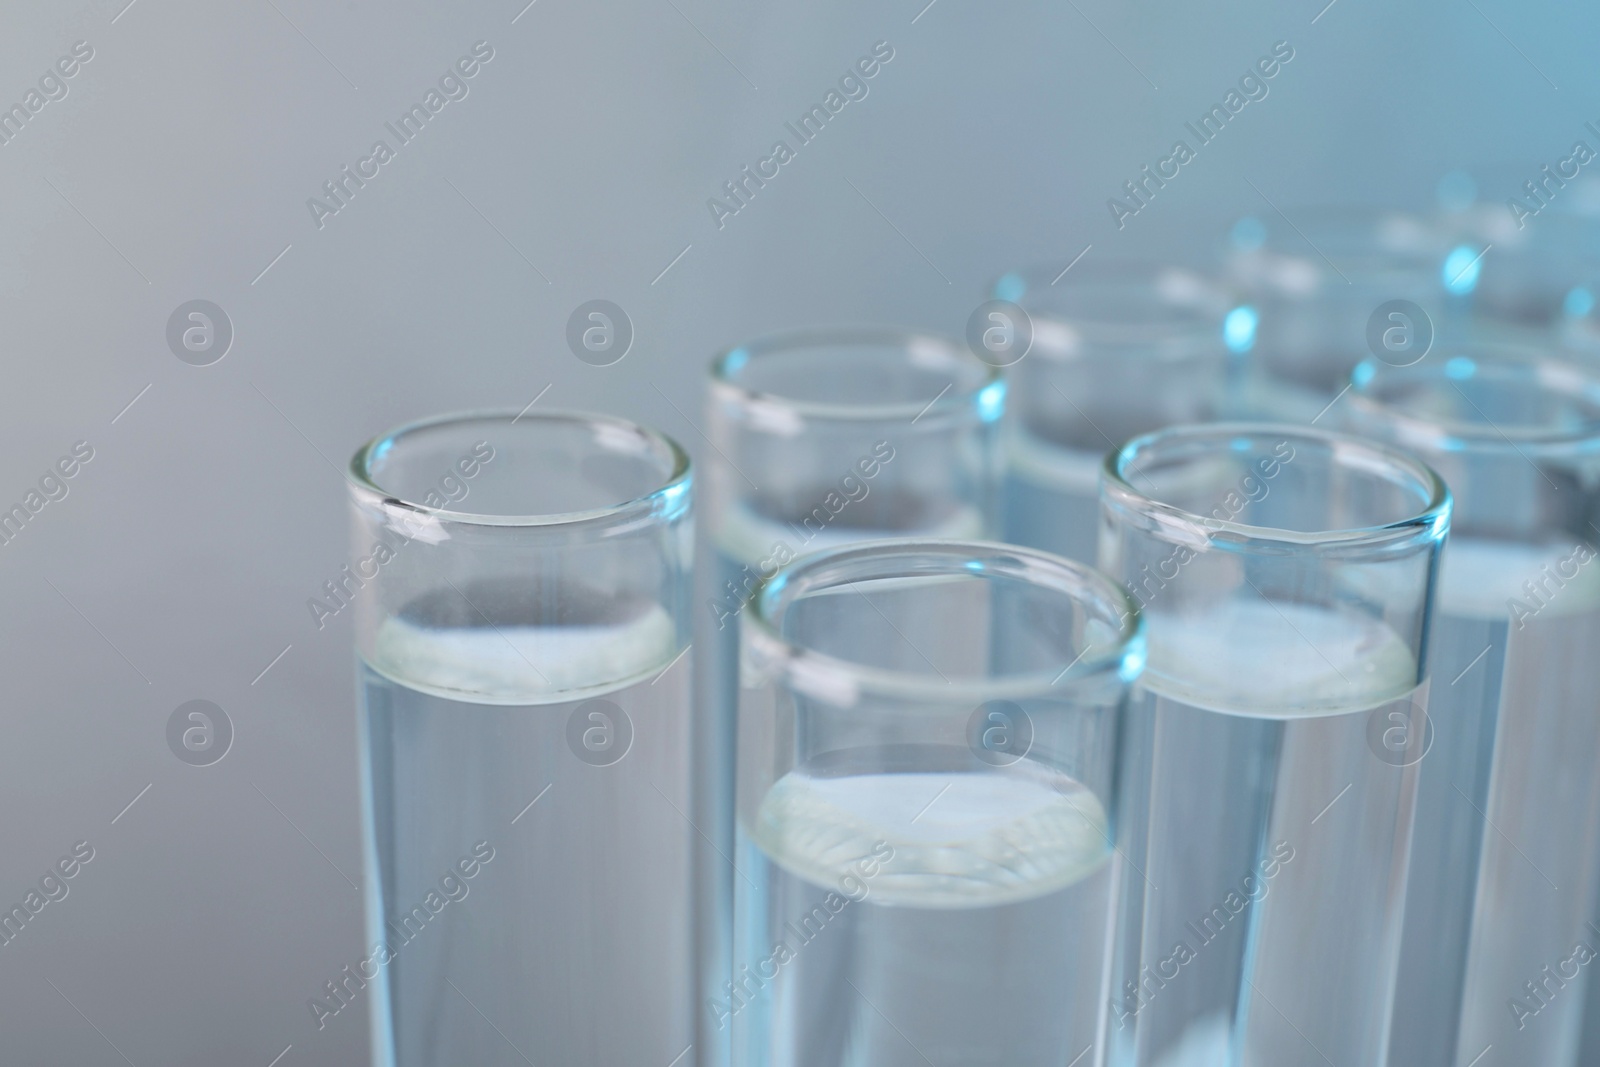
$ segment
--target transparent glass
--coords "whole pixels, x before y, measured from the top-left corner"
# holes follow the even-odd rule
[[[1124,745],[1121,849],[1127,857],[1108,1017],[1110,1065],[1225,1064],[1252,1067],[1329,1063],[1384,1067],[1400,946],[1402,909],[1420,742],[1406,731],[1426,708],[1425,660],[1437,558],[1449,524],[1450,498],[1441,480],[1424,464],[1386,446],[1307,428],[1263,423],[1174,428],[1135,440],[1107,458],[1103,481],[1101,569],[1128,584],[1147,621],[1148,663],[1130,708]]]
[[[1494,246],[1484,254],[1478,268],[1480,273],[1471,297],[1472,320],[1476,329],[1511,336],[1535,337],[1540,331],[1561,329],[1585,318],[1592,307],[1595,282],[1600,276],[1600,227],[1595,220],[1548,219],[1548,228],[1526,235],[1524,241]],[[1460,247],[1477,253],[1488,246],[1465,241]]]
[[[1473,327],[1478,333],[1495,337],[1532,339],[1538,331],[1569,324],[1587,316],[1600,266],[1600,181],[1581,173],[1575,180],[1531,170],[1524,161],[1511,166],[1476,167],[1474,176],[1454,171],[1440,186],[1449,194],[1441,196],[1435,225],[1449,238],[1451,253],[1460,263],[1476,260],[1469,284],[1461,286],[1468,292]]]
[[[1000,373],[951,340],[889,328],[860,327],[786,333],[738,346],[715,359],[706,407],[709,453],[702,480],[702,534],[695,607],[697,699],[695,739],[697,848],[699,969],[694,980],[701,1006],[723,995],[732,962],[734,751],[740,616],[757,583],[804,552],[875,539],[913,537],[980,538],[994,535],[999,473],[997,426],[1006,398]],[[702,1064],[726,1063],[728,1034],[708,1011],[699,1011],[697,1048]]]
[[[1576,1063],[1585,985],[1600,939],[1590,925],[1600,840],[1600,564],[1594,563],[1600,515],[1600,379],[1582,368],[1499,346],[1452,346],[1407,369],[1362,364],[1346,414],[1353,429],[1400,444],[1426,458],[1448,480],[1457,501],[1452,533],[1444,554],[1432,648],[1432,748],[1420,765],[1421,788],[1392,1059],[1399,1065],[1454,1067],[1495,1049],[1484,1061],[1569,1067]]]
[[[1344,389],[1355,366],[1371,354],[1367,339],[1368,321],[1383,303],[1405,299],[1424,310],[1436,334],[1450,331],[1482,262],[1468,268],[1473,256],[1451,258],[1448,238],[1422,220],[1405,213],[1367,208],[1326,206],[1297,208],[1240,219],[1230,231],[1227,275],[1243,291],[1258,320],[1243,406],[1252,416],[1309,424]]]
[[[670,439],[617,418],[577,414],[477,413],[414,423],[371,441],[350,462],[352,557],[344,593],[354,604],[359,655],[367,948],[370,952],[338,986],[348,998],[368,986],[375,1064],[390,1067],[564,1063],[669,1063],[690,1044],[693,1004],[684,978],[690,971],[689,664],[680,658],[687,645],[692,544],[689,459]]]
[[[1248,349],[1251,324],[1229,313],[1236,304],[1227,293],[1193,271],[1164,265],[1086,260],[1066,271],[1046,269],[1009,273],[995,283],[992,296],[1016,303],[1029,314],[1033,334],[1031,350],[1007,371],[1012,389],[1006,436],[1008,460],[1004,526],[1007,540],[1092,562],[1096,551],[1099,470],[1105,453],[1134,436],[1172,424],[1213,420],[1228,413],[1234,349],[1242,350]]]
[[[1015,546],[979,542],[895,541],[825,551],[804,558],[762,585],[743,623],[746,658],[739,722],[735,971],[711,1008],[734,1038],[734,1065],[924,1067],[929,1062],[1039,1067],[1097,1063],[1114,869],[1116,756],[1126,695],[1144,660],[1139,614],[1125,590],[1089,566]]]
[[[1551,322],[1514,335],[1513,342],[1525,347],[1548,346],[1552,334],[1560,350],[1558,354],[1581,361],[1592,368],[1600,365],[1600,255],[1592,262],[1574,265],[1570,270],[1563,272],[1558,283],[1566,288],[1555,295],[1559,298],[1559,308]]]

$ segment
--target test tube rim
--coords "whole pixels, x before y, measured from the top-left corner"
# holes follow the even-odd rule
[[[1468,358],[1474,363],[1473,373],[1486,366],[1500,372],[1519,367],[1534,374],[1534,388],[1589,404],[1600,415],[1600,376],[1571,358],[1548,355],[1530,346],[1501,342],[1473,341],[1450,346],[1451,359],[1431,358],[1405,368],[1381,363],[1369,356],[1353,370],[1349,397],[1358,418],[1389,425],[1398,443],[1424,451],[1521,452],[1528,458],[1575,458],[1600,454],[1600,417],[1574,428],[1498,424],[1488,420],[1482,423],[1442,420],[1409,414],[1400,406],[1377,396],[1376,387],[1406,380],[1449,378],[1448,366],[1456,358]]]
[[[360,497],[381,508],[402,510],[420,519],[468,526],[550,528],[634,526],[654,517],[665,521],[688,511],[693,473],[689,453],[672,437],[642,424],[611,414],[559,409],[533,413],[508,409],[478,409],[434,415],[404,423],[372,438],[355,451],[346,469],[346,479]],[[407,499],[379,485],[369,472],[375,454],[381,447],[417,433],[466,424],[514,423],[524,420],[551,423],[601,425],[643,437],[671,466],[659,485],[647,493],[606,506],[567,512],[516,514],[490,514],[458,511]]]
[[[999,699],[1020,700],[1045,696],[1066,697],[1077,687],[1087,687],[1113,678],[1129,686],[1144,668],[1145,621],[1138,602],[1123,585],[1091,565],[1040,550],[995,541],[923,538],[902,538],[856,543],[803,555],[756,584],[744,622],[746,637],[762,670],[783,675],[786,683],[808,691],[837,691],[857,695],[863,693],[928,703],[930,707],[972,706]],[[996,676],[951,678],[945,682],[919,674],[874,667],[816,650],[785,637],[772,617],[779,600],[789,594],[784,607],[809,591],[794,584],[809,573],[848,565],[853,561],[914,556],[939,556],[968,561],[946,573],[974,573],[970,561],[982,558],[994,572],[1035,582],[1047,570],[1080,585],[1056,590],[1082,602],[1095,595],[1117,609],[1117,639],[1102,651],[1086,652],[1060,668]],[[1017,568],[1005,568],[1006,560],[1023,561]],[[819,687],[819,676],[831,679]]]
[[[1272,552],[1322,546],[1375,551],[1416,543],[1443,542],[1454,503],[1444,479],[1426,462],[1409,452],[1372,439],[1300,425],[1265,422],[1222,422],[1176,425],[1136,437],[1107,453],[1101,469],[1102,508],[1114,507],[1154,524],[1207,539],[1223,535],[1242,547],[1257,546]],[[1236,438],[1267,436],[1314,442],[1348,458],[1364,452],[1370,463],[1381,463],[1409,474],[1426,503],[1412,514],[1394,521],[1357,528],[1303,531],[1251,525],[1197,514],[1158,500],[1133,485],[1123,474],[1129,464],[1142,454],[1177,441],[1213,438],[1225,449]]]
[[[732,401],[736,406],[767,405],[784,409],[801,418],[827,422],[871,422],[904,418],[919,423],[948,415],[971,413],[980,421],[993,421],[984,397],[992,390],[1005,389],[1001,368],[980,359],[957,341],[934,332],[908,327],[865,324],[793,329],[766,334],[720,351],[709,364],[713,396]],[[753,387],[738,380],[737,373],[753,358],[809,348],[850,345],[909,351],[917,344],[940,349],[955,362],[979,370],[979,376],[969,388],[955,388],[929,401],[881,402],[858,403],[801,399]]]
[[[1119,358],[1154,357],[1167,360],[1213,358],[1224,362],[1230,354],[1222,333],[1227,313],[1244,302],[1244,294],[1230,280],[1214,272],[1155,259],[1119,258],[1081,265],[1036,264],[1003,272],[986,288],[990,297],[1018,304],[1033,320],[1060,324],[1082,336],[1085,347],[1117,347]],[[1028,297],[1030,293],[1069,293],[1082,284],[1082,274],[1075,280],[1072,274],[1081,270],[1099,279],[1155,286],[1162,274],[1179,273],[1191,276],[1193,282],[1206,288],[1217,303],[1215,308],[1202,309],[1196,304],[1164,301],[1180,313],[1165,321],[1119,321],[1064,313],[1050,302]],[[1036,344],[1041,355],[1056,361],[1087,356],[1084,352],[1057,352]],[[1024,290],[1008,297],[1009,281],[1024,284]]]

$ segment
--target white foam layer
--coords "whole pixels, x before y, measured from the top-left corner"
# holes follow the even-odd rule
[[[810,882],[833,888],[887,844],[894,853],[867,882],[869,900],[882,904],[934,908],[989,906],[1029,899],[1072,885],[1102,867],[1110,852],[1106,813],[1093,793],[1064,775],[1032,769],[1028,760],[995,772],[893,773],[819,777],[793,771],[778,781],[763,800],[750,833],[771,860]]]
[[[1182,703],[1233,714],[1275,718],[1325,715],[1365,709],[1406,695],[1418,685],[1417,662],[1407,643],[1384,622],[1366,616],[1297,604],[1234,599],[1203,612],[1178,615],[1147,611],[1148,663],[1140,684],[1149,690]]]
[[[512,626],[423,627],[398,617],[387,618],[379,627],[369,664],[380,673],[408,687],[453,699],[495,705],[538,704],[574,700],[618,689],[668,665],[679,651],[672,619],[660,605],[652,605],[631,620],[613,625],[532,627]]]
[[[1577,540],[1547,542],[1535,545],[1451,537],[1444,546],[1438,596],[1438,608],[1449,615],[1485,619],[1506,619],[1514,615],[1525,618],[1527,613],[1559,615],[1591,611],[1600,605],[1600,561],[1593,547]]]

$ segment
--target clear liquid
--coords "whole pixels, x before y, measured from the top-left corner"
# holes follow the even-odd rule
[[[1004,491],[1005,538],[1013,543],[1034,547],[1070,558],[1092,563],[1096,560],[1099,516],[1099,474],[1103,452],[1052,445],[1017,433],[1008,448],[1009,464]]]
[[[1416,777],[1415,769],[1383,762],[1368,745],[1370,719],[1409,709],[1418,672],[1410,651],[1398,636],[1378,621],[1296,605],[1236,603],[1208,616],[1182,618],[1153,613],[1148,618],[1150,662],[1129,718],[1123,748],[1135,754],[1124,797],[1122,848],[1127,858],[1108,1034],[1113,1067],[1282,1067],[1301,1064],[1378,1065],[1385,1063]]]
[[[1570,1067],[1575,1063],[1590,964],[1569,963],[1579,942],[1600,953],[1600,937],[1590,925],[1600,830],[1600,559],[1580,565],[1575,576],[1533,600],[1522,585],[1573,552],[1573,543],[1531,547],[1452,538],[1444,553],[1433,653],[1433,746],[1422,762],[1417,829],[1391,1059],[1396,1064],[1429,1067],[1475,1067]],[[1514,598],[1537,613],[1514,620],[1507,602]],[[1535,998],[1524,985],[1543,986]]]
[[[736,987],[712,1011],[734,1033],[735,1065],[918,1067],[933,1062],[1022,1067],[1063,1067],[1096,1043],[1111,888],[1109,829],[1103,805],[1081,783],[1028,759],[1003,769],[973,772],[969,755],[929,746],[820,761],[790,772],[773,785],[739,835],[742,877],[736,926]]]
[[[702,674],[708,701],[715,707],[715,718],[731,735],[738,697],[739,617],[744,611],[744,595],[761,577],[769,577],[779,565],[806,553],[864,541],[891,537],[978,538],[986,534],[982,516],[974,507],[954,506],[942,509],[904,497],[887,501],[881,491],[864,499],[874,501],[878,509],[871,514],[883,525],[866,527],[841,521],[818,530],[756,515],[744,508],[732,508],[724,527],[713,539],[712,563],[696,606],[705,634],[696,667]],[[860,519],[847,508],[840,518]]]
[[[731,974],[732,948],[726,936],[732,925],[736,848],[734,837],[734,744],[739,695],[740,619],[745,609],[745,595],[760,577],[770,576],[779,565],[802,554],[864,540],[898,536],[973,538],[987,533],[980,511],[963,505],[944,506],[887,492],[881,487],[845,507],[834,522],[820,528],[759,515],[739,505],[731,509],[721,529],[712,532],[709,560],[703,560],[696,576],[696,763],[704,769],[697,773],[694,817],[704,832],[695,841],[697,967],[692,983],[700,1009],[699,1062],[712,1064],[726,1037],[702,1011],[706,1000],[722,995]],[[828,491],[820,488],[815,499],[822,500]]]
[[[376,1063],[388,1067],[483,1065],[671,1063],[691,1042],[689,849],[688,676],[686,661],[661,674],[679,650],[659,606],[596,601],[578,612],[590,625],[554,627],[444,625],[426,596],[380,631],[373,662],[361,664],[369,944],[387,942],[395,954],[369,985]],[[597,697],[615,703],[632,723],[632,742],[617,762],[600,766],[580,759],[569,741],[573,710]],[[467,881],[468,895],[450,903],[404,943],[394,927],[478,841],[489,841],[496,856]],[[468,587],[472,602],[495,616],[492,591]]]

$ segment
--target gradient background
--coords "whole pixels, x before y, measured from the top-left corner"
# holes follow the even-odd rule
[[[80,38],[96,55],[0,154],[1,503],[16,503],[50,464],[86,438],[96,457],[0,554],[5,640],[0,643],[0,901],[9,907],[79,839],[96,857],[0,956],[0,1057],[6,1064],[354,1064],[366,1055],[365,1001],[316,1030],[306,999],[363,952],[350,612],[318,631],[305,602],[347,559],[342,465],[360,442],[397,423],[440,410],[528,404],[605,410],[661,426],[697,452],[702,371],[713,351],[760,332],[839,320],[884,320],[960,334],[986,280],[1020,262],[1195,250],[1238,214],[1325,200],[1428,207],[1441,173],[1478,165],[1527,178],[1562,156],[1600,110],[1600,9],[1490,1],[1232,3],[1218,11],[1172,2],[977,5],[964,0],[750,5],[720,0],[499,0],[458,4],[183,0],[0,2],[0,105],[15,102]],[[480,39],[496,57],[340,214],[316,228],[304,203]],[[1122,232],[1104,204],[1281,39],[1297,56]],[[704,203],[881,39],[896,58],[720,232]],[[603,369],[580,363],[564,342],[568,314],[595,297],[622,305],[637,334],[627,358]],[[164,735],[173,708],[198,697],[221,704],[237,732],[226,759],[198,769],[174,758]],[[204,368],[179,361],[164,340],[168,315],[194,297],[220,304],[236,330],[227,358]]]

